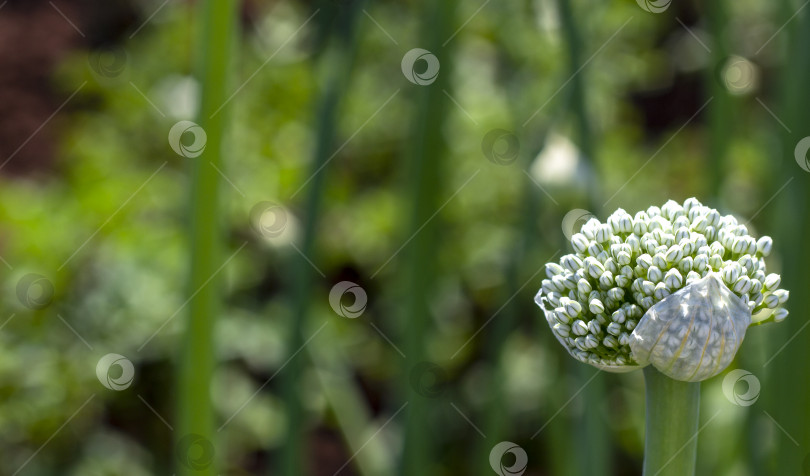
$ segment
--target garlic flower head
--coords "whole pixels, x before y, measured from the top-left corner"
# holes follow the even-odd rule
[[[789,312],[782,307],[788,299],[788,292],[779,288],[781,280],[777,274],[767,274],[764,259],[772,251],[771,237],[754,238],[732,215],[724,216],[690,197],[682,205],[671,200],[661,207],[651,207],[632,216],[620,208],[603,223],[593,217],[570,239],[575,253],[563,256],[558,263],[546,263],[546,275],[534,300],[543,310],[554,335],[574,358],[602,369],[617,372],[630,371],[650,364],[676,380],[698,381],[717,375],[729,365],[740,346],[748,325],[783,321]]]

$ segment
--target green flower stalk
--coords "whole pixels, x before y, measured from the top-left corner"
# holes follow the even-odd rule
[[[645,453],[645,475],[692,475],[694,471],[699,384],[695,383],[716,376],[729,365],[738,351],[748,326],[785,320],[789,312],[783,307],[789,296],[788,291],[779,288],[781,280],[778,274],[767,274],[765,260],[772,248],[772,239],[766,236],[756,239],[732,215],[724,216],[690,197],[682,205],[671,200],[661,207],[653,206],[632,216],[623,209],[616,210],[604,224],[593,217],[570,239],[575,253],[563,256],[558,263],[547,263],[545,280],[535,299],[543,311],[554,335],[574,358],[606,371],[623,372],[644,368],[647,392],[647,437]]]

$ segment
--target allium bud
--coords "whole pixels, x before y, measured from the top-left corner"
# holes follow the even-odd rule
[[[622,371],[657,362],[664,364],[670,360],[636,354],[632,342],[659,342],[661,352],[672,352],[679,364],[658,369],[673,378],[690,380],[689,368],[701,366],[701,379],[728,366],[749,323],[780,322],[789,314],[783,307],[790,293],[779,288],[781,280],[777,274],[767,274],[764,260],[774,245],[769,237],[755,238],[733,216],[723,216],[691,197],[682,205],[670,200],[661,208],[653,206],[632,216],[620,208],[603,223],[592,217],[571,239],[574,252],[546,266],[546,276],[535,299],[544,311],[551,330],[572,356],[579,360],[607,370]],[[678,321],[661,329],[661,336],[649,335],[652,315]],[[695,340],[693,344],[681,345],[688,336]],[[720,335],[733,327],[737,333]]]

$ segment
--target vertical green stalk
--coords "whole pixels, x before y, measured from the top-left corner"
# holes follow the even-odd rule
[[[602,407],[606,390],[605,375],[592,376],[596,371],[588,366],[584,366],[566,359],[569,365],[573,364],[576,368],[577,388],[583,388],[584,410],[579,422],[575,425],[578,445],[588,447],[588,457],[575,460],[580,474],[591,476],[608,475],[612,466],[612,459],[607,428],[601,417]],[[595,168],[596,150],[594,143],[594,136],[587,111],[586,90],[584,86],[585,72],[579,70],[585,61],[582,57],[582,39],[570,0],[556,0],[562,27],[562,31],[568,51],[570,83],[569,96],[573,110],[579,146],[582,160],[589,163]],[[601,207],[595,190],[590,190],[587,198],[589,211],[596,214]]]
[[[646,396],[646,426],[645,437],[644,476],[691,476],[695,474],[700,393],[700,382],[684,382],[671,379],[658,371],[651,365],[644,368]]]
[[[318,12],[320,23],[318,61],[323,67],[322,72],[326,75],[323,94],[317,101],[316,115],[317,121],[317,139],[311,166],[310,182],[305,184],[306,195],[302,231],[301,253],[295,255],[296,261],[292,271],[293,314],[287,342],[290,359],[281,376],[284,402],[288,424],[287,437],[280,456],[278,474],[293,476],[305,474],[303,467],[306,423],[302,401],[301,382],[305,367],[307,355],[299,351],[305,343],[304,328],[312,295],[314,271],[305,258],[315,256],[315,240],[320,219],[329,160],[335,149],[336,128],[340,106],[349,84],[350,74],[357,49],[354,24],[358,11],[362,8],[363,2],[351,2],[344,7],[334,2],[324,1],[320,3],[323,11]]]
[[[718,195],[727,175],[727,166],[726,161],[734,127],[739,121],[735,120],[736,114],[734,99],[723,82],[722,69],[729,56],[729,47],[725,30],[728,24],[728,17],[723,0],[716,0],[706,3],[706,17],[708,30],[713,40],[712,45],[710,66],[706,72],[707,89],[712,99],[712,104],[706,110],[709,126],[709,138],[707,162],[709,166],[709,185],[715,188],[711,190],[714,200],[719,200]]]
[[[783,287],[793,290],[789,304],[791,315],[775,329],[770,361],[763,363],[762,372],[771,372],[772,378],[762,392],[769,413],[799,445],[798,449],[787,439],[780,437],[770,465],[767,469],[767,474],[808,474],[804,462],[810,442],[810,406],[806,405],[810,397],[810,385],[805,377],[810,371],[810,346],[805,345],[810,329],[805,328],[807,311],[810,307],[810,296],[807,292],[810,266],[807,238],[810,234],[810,173],[800,168],[794,156],[796,145],[801,139],[810,135],[810,88],[810,56],[806,52],[810,39],[810,12],[805,8],[789,21],[802,5],[786,0],[782,2],[782,15],[776,22],[787,25],[774,42],[786,42],[789,46],[782,65],[779,85],[780,105],[778,116],[791,131],[787,131],[774,121],[770,127],[779,131],[781,147],[774,147],[775,156],[772,162],[780,171],[773,186],[774,192],[791,180],[776,197],[765,213],[775,218],[779,246],[776,251],[783,267],[782,277]],[[776,50],[778,43],[768,47]]]
[[[201,26],[198,33],[196,57],[196,74],[202,88],[198,123],[206,131],[207,139],[204,153],[192,161],[191,220],[190,253],[189,312],[178,372],[178,422],[176,434],[180,444],[186,444],[188,435],[193,434],[198,441],[200,437],[214,446],[214,417],[210,393],[210,386],[215,364],[213,337],[215,322],[221,306],[220,288],[216,279],[217,271],[222,264],[222,229],[220,215],[220,180],[215,166],[221,168],[223,137],[226,124],[225,113],[214,114],[227,100],[227,81],[236,22],[236,12],[239,2],[224,0],[204,0],[200,6]],[[216,464],[208,464],[202,469],[192,469],[181,462],[177,471],[184,475],[216,475]]]
[[[413,237],[408,244],[402,261],[404,285],[407,295],[402,296],[403,304],[400,317],[405,336],[404,351],[406,356],[401,385],[406,392],[405,438],[400,468],[402,476],[422,476],[434,474],[434,450],[429,403],[429,399],[418,394],[409,381],[410,371],[420,362],[426,360],[425,336],[430,334],[432,326],[430,300],[436,284],[439,237],[436,220],[431,219],[440,207],[439,197],[441,164],[448,150],[443,133],[449,103],[443,92],[450,89],[453,41],[446,43],[453,32],[451,25],[457,1],[422,1],[421,5],[425,9],[420,42],[440,60],[440,72],[434,83],[422,87],[405,83],[416,105],[405,163],[409,182],[408,198],[411,205],[408,234]]]

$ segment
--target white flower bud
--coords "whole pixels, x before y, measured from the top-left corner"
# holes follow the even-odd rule
[[[738,280],[742,273],[741,268],[736,262],[732,262],[725,266],[721,271],[721,275],[725,283],[730,287]]]
[[[612,272],[605,270],[599,278],[599,284],[600,288],[605,289],[605,290],[610,289],[614,284]]]
[[[559,265],[555,263],[547,263],[545,268],[546,274],[550,279],[554,276],[562,274],[566,270]]]
[[[698,280],[702,278],[702,276],[698,273],[694,271],[690,271],[687,275],[686,280],[686,284],[688,285],[693,283],[693,282]]]
[[[590,335],[585,336],[585,347],[589,348],[590,349],[595,348],[599,346],[599,342],[597,338],[592,335],[588,334]]]
[[[568,298],[561,298],[561,306],[564,308],[565,312],[569,317],[574,318],[580,315],[582,311],[582,307],[580,303],[576,301],[572,300]]]
[[[739,295],[746,294],[751,291],[752,286],[751,281],[749,277],[745,275],[743,275],[735,282],[733,287],[733,291]]]
[[[682,259],[684,255],[683,250],[679,245],[673,245],[668,250],[665,257],[668,264],[672,264],[677,263]]]
[[[691,256],[687,256],[681,260],[678,264],[678,268],[681,272],[685,274],[692,270],[693,263],[693,259]]]
[[[637,265],[642,267],[642,268],[646,270],[650,268],[651,265],[652,267],[652,258],[649,254],[645,253],[645,254],[640,255],[636,260]]]
[[[609,299],[618,303],[622,302],[624,298],[625,292],[624,288],[619,287],[615,287],[608,290],[607,294]]]
[[[661,282],[656,285],[655,290],[653,295],[657,300],[661,300],[670,295],[671,294],[669,290],[664,282]]]
[[[744,253],[748,249],[748,245],[745,239],[747,237],[734,237],[731,248],[733,253],[740,254]]]
[[[659,252],[654,255],[652,264],[662,270],[670,268],[666,258],[666,253]]]
[[[632,230],[635,235],[641,236],[646,233],[647,233],[648,229],[647,222],[647,218],[639,219],[637,214],[633,222],[633,226]]]
[[[622,325],[616,322],[612,322],[606,327],[606,332],[614,336],[618,336],[622,331]]]
[[[585,279],[579,279],[577,283],[577,288],[578,292],[585,295],[589,294],[592,290],[592,287],[590,283]]]
[[[749,254],[745,254],[738,259],[737,262],[743,269],[743,273],[749,275],[753,274],[756,270],[758,266]]]
[[[581,259],[574,255],[570,254],[565,256],[561,259],[561,263],[563,267],[573,273],[574,273],[583,267],[583,263]]]
[[[751,288],[750,292],[754,294],[759,293],[762,291],[763,287],[762,283],[759,280],[755,279],[751,279]]]
[[[681,288],[683,284],[683,279],[681,273],[676,269],[670,269],[666,274],[664,279],[664,283],[670,291],[674,291]]]
[[[655,288],[655,282],[644,280],[643,282],[642,280],[642,285],[641,292],[646,296],[652,296],[654,292]]]
[[[706,216],[708,221],[709,221],[709,225],[716,228],[720,221],[720,214],[714,209],[713,209],[708,212]]]
[[[696,231],[700,233],[704,233],[709,225],[708,219],[704,216],[698,216],[696,220],[692,224],[692,228]]]
[[[771,309],[775,309],[779,304],[779,297],[772,293],[765,296],[764,295],[763,303],[767,308]]]
[[[768,256],[770,255],[773,243],[771,237],[767,236],[762,236],[756,243],[757,252],[763,256]]]
[[[620,266],[630,265],[632,259],[630,254],[629,253],[625,251],[621,251],[618,255],[616,260]]]
[[[647,279],[652,282],[656,283],[660,282],[663,278],[663,274],[661,270],[658,266],[651,266],[647,272]]]
[[[684,210],[682,206],[673,200],[669,200],[661,209],[661,213],[666,219],[672,220],[684,214]]]
[[[628,345],[630,341],[630,336],[627,332],[622,332],[619,337],[619,341],[620,345]]]
[[[784,320],[788,315],[788,310],[783,308],[780,308],[775,310],[773,315],[775,323],[776,322],[780,322]]]
[[[691,256],[697,248],[696,243],[691,238],[685,238],[679,241],[678,245],[682,248],[684,256]]]
[[[623,324],[624,323],[626,319],[626,315],[624,310],[620,309],[614,312],[611,316],[611,320],[619,324]]]
[[[588,326],[584,321],[580,320],[576,320],[571,327],[573,333],[578,336],[583,336],[588,334]]]
[[[607,335],[603,340],[603,345],[608,348],[615,348],[619,347],[619,344],[617,338],[612,335]]]
[[[558,275],[551,278],[551,281],[555,288],[559,290],[558,292],[563,293],[567,293],[568,288],[567,287],[567,283],[565,277]]]
[[[573,234],[571,241],[573,247],[578,253],[585,254],[588,248],[589,243],[587,238],[581,233]]]
[[[599,226],[596,230],[595,237],[595,241],[599,243],[606,243],[610,238],[612,234],[610,226],[605,224]]]
[[[591,320],[588,324],[588,328],[590,333],[594,335],[597,335],[601,333],[601,329],[597,321],[595,320]]]
[[[708,266],[709,259],[706,254],[699,254],[695,256],[692,265],[692,269],[701,273],[707,270]]]
[[[628,331],[632,331],[636,326],[637,324],[637,321],[633,320],[629,320],[625,323],[625,327]]]
[[[717,239],[717,235],[716,228],[712,226],[707,226],[706,231],[705,230],[704,235],[708,241],[708,242],[712,242]]]
[[[772,292],[773,295],[777,296],[778,300],[778,303],[781,305],[786,303],[789,298],[789,291],[781,289],[778,289]]]
[[[633,234],[627,236],[626,243],[630,248],[631,254],[636,254],[640,253],[641,243],[637,235]]]
[[[592,299],[589,304],[589,308],[590,312],[596,315],[597,314],[603,313],[605,311],[605,307],[601,300],[597,299]]]
[[[628,278],[620,274],[619,274],[614,277],[614,280],[616,284],[616,285],[622,288],[624,288],[628,286],[631,282],[630,278]]]
[[[588,273],[592,278],[597,279],[605,272],[605,267],[596,259],[591,257],[587,257],[585,261],[585,265]]]
[[[648,309],[654,305],[655,303],[654,299],[650,296],[646,296],[639,301],[639,305],[644,309]]]
[[[700,201],[699,201],[694,197],[690,197],[685,200],[683,205],[684,211],[688,213],[694,209],[700,209],[698,208],[703,206],[702,205]]]
[[[553,329],[556,333],[562,337],[569,337],[569,336],[571,329],[569,326],[558,323],[553,325]]]
[[[723,261],[722,256],[718,254],[713,254],[709,259],[709,265],[712,269],[717,270],[718,270],[723,267]]]
[[[747,247],[744,253],[748,254],[753,255],[757,252],[757,242],[754,238],[750,236],[745,236],[745,240]]]
[[[613,258],[607,258],[604,263],[604,266],[607,271],[609,271],[613,274],[614,274],[618,273],[619,269],[619,267],[616,262]]]
[[[764,282],[764,288],[767,290],[773,290],[778,289],[781,283],[781,276],[775,273],[772,273],[767,275]]]
[[[680,243],[681,241],[685,239],[689,239],[691,235],[690,231],[686,226],[682,226],[676,229],[677,230],[674,236],[674,240],[676,243]]]

